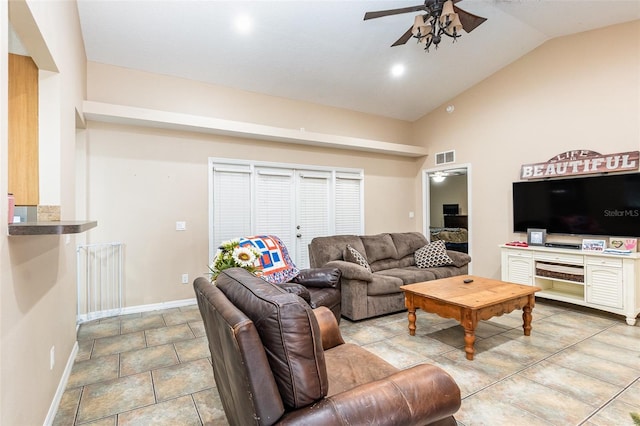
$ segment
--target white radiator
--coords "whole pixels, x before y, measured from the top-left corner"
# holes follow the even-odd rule
[[[121,314],[123,305],[123,244],[118,242],[80,245],[77,249],[77,276],[78,298],[77,323]]]

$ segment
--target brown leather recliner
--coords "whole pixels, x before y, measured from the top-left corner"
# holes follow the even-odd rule
[[[337,268],[328,267],[330,268],[315,268],[303,269],[290,281],[279,285],[287,291],[298,295],[313,308],[324,306],[330,309],[340,324],[341,317],[341,292],[340,285],[341,271]]]
[[[424,364],[400,371],[380,358],[354,344],[344,343],[334,316],[326,307],[312,309],[298,297],[239,268],[231,268],[221,273],[214,285],[205,278],[195,279],[194,288],[209,343],[216,385],[228,420],[231,425],[354,425],[358,424],[385,425],[457,425],[452,415],[461,407],[460,391],[454,380],[440,368]]]

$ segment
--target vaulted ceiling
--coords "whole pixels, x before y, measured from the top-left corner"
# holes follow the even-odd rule
[[[424,52],[413,38],[404,46],[390,47],[412,24],[416,12],[363,21],[364,12],[420,5],[421,0],[383,1],[206,1],[184,0],[77,0],[88,60],[156,73],[181,77],[244,90],[412,121],[421,117],[550,39],[633,20],[640,19],[640,0],[567,1],[563,0],[461,0],[456,6],[487,19],[485,23],[452,44],[450,39],[444,39],[439,48]],[[241,16],[251,25],[244,31],[236,29],[236,19]],[[397,78],[390,75],[393,65],[403,65],[405,73]]]

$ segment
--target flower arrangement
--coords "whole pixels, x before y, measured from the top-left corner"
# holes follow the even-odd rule
[[[230,240],[222,242],[217,251],[209,268],[211,272],[211,280],[214,281],[221,272],[226,269],[236,267],[241,267],[252,273],[257,274],[260,270],[259,262],[257,262],[261,254],[258,250],[251,246],[239,246],[239,239]]]

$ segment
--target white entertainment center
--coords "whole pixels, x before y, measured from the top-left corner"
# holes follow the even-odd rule
[[[615,254],[540,246],[521,247],[501,245],[502,280],[514,283],[537,286],[543,289],[536,296],[585,306],[625,316],[627,324],[634,325],[640,310],[640,253],[623,254]]]

